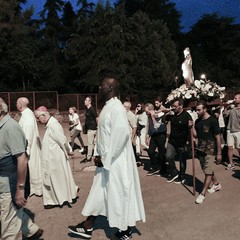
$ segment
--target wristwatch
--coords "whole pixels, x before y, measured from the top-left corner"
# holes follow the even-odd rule
[[[24,190],[25,189],[25,185],[23,184],[19,184],[18,187],[19,190]]]

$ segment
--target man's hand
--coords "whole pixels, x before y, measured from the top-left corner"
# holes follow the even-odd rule
[[[22,190],[17,189],[15,197],[15,201],[17,205],[21,208],[25,206],[27,202],[27,201],[24,196],[24,189]]]
[[[102,160],[101,162],[101,157],[99,156],[95,156],[94,161],[94,162],[97,167],[103,167]]]

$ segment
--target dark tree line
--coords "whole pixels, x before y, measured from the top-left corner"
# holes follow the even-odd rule
[[[155,96],[161,92],[169,91],[176,86],[175,77],[179,75],[179,86],[182,82],[181,73],[182,52],[185,47],[190,47],[193,60],[193,69],[196,80],[201,73],[206,73],[208,78],[230,89],[239,89],[240,67],[240,25],[234,23],[234,19],[220,16],[216,14],[204,15],[192,28],[188,33],[182,33],[180,22],[181,13],[175,9],[175,4],[168,0],[117,0],[113,8],[108,1],[104,5],[100,2],[96,5],[90,1],[84,0],[78,0],[78,7],[74,10],[70,2],[59,0],[46,0],[44,6],[37,19],[33,18],[33,8],[22,11],[26,0],[1,0],[0,5],[0,91],[30,91],[55,90],[61,93],[73,93],[96,92],[100,78],[107,76],[113,76],[121,80],[121,92],[123,96],[136,95],[145,98]]]

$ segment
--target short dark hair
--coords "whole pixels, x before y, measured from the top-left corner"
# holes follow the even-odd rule
[[[91,101],[91,104],[93,102],[93,98],[90,96],[85,97],[90,99],[89,100]]]
[[[162,102],[162,97],[161,96],[157,96],[154,101]]]
[[[173,100],[172,103],[172,104],[178,101],[180,106],[183,106],[184,104],[184,100],[181,98],[177,98]]]
[[[206,102],[204,101],[199,101],[198,103],[197,101],[196,107],[200,105],[204,106],[202,107],[206,109],[208,108],[208,107]]]

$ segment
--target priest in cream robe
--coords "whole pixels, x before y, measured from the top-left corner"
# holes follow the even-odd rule
[[[72,173],[69,161],[67,145],[67,140],[64,134],[64,130],[58,120],[51,116],[46,107],[42,106],[35,111],[35,115],[39,122],[45,125],[46,131],[42,143],[42,164],[43,186],[43,201],[45,209],[49,209],[54,207],[63,205],[65,203],[72,203],[77,197],[78,188],[75,183]]]
[[[145,214],[141,190],[136,162],[132,146],[131,135],[129,130],[129,126],[125,109],[117,97],[119,94],[119,86],[117,80],[110,78],[105,78],[100,85],[99,96],[105,99],[105,105],[100,114],[97,136],[97,140],[94,153],[95,158],[94,161],[97,167],[90,192],[82,212],[83,216],[87,216],[87,220],[75,226],[69,226],[68,229],[73,233],[87,238],[91,238],[95,217],[99,215],[106,216],[108,220],[110,227],[115,227],[120,230],[115,234],[115,239],[130,239],[132,234],[131,227],[135,226],[137,221],[141,220],[145,223]]]
[[[21,117],[19,123],[22,128],[28,143],[27,149],[27,153],[29,157],[29,161],[28,163],[29,167],[30,179],[30,196],[34,194],[38,196],[42,196],[42,185],[41,162],[41,151],[40,149],[41,145],[37,123],[34,114],[30,109],[28,106],[29,102],[28,98],[22,97],[17,100],[16,104],[17,108],[21,113]]]

